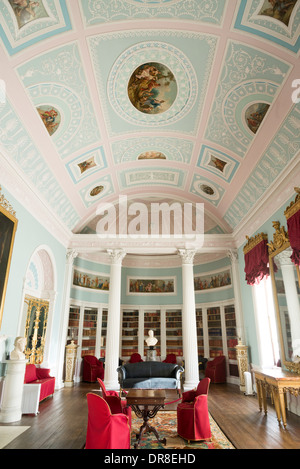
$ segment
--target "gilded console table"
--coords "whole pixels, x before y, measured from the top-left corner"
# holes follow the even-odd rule
[[[285,396],[287,392],[289,392],[297,397],[300,393],[300,376],[290,372],[286,372],[279,368],[275,369],[265,369],[254,372],[257,388],[257,393],[260,411],[264,408],[265,415],[267,412],[267,394],[270,394],[275,407],[277,417],[279,425],[282,423],[285,429],[287,424],[286,419],[286,403]]]

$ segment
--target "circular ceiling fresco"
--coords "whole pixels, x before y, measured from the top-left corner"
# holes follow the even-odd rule
[[[186,56],[179,50],[170,44],[157,41],[136,44],[120,55],[112,68],[108,82],[108,95],[112,108],[124,119],[138,125],[154,126],[175,123],[190,111],[195,102],[197,94],[197,82],[195,72]]]
[[[156,114],[164,112],[168,110],[175,100],[177,95],[177,84],[174,76],[168,67],[162,64],[153,62],[155,63],[146,63],[138,67],[131,76],[128,85],[128,97],[135,108],[143,113]]]

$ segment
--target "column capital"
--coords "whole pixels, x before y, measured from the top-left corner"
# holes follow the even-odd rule
[[[126,251],[123,249],[108,249],[107,252],[110,257],[111,261],[111,264],[114,264],[121,265],[123,260],[126,255]]]
[[[78,255],[78,252],[76,250],[72,249],[67,249],[66,258],[66,263],[69,264],[73,264],[74,260]]]
[[[186,264],[193,265],[194,257],[196,253],[196,250],[182,249],[178,249],[178,252],[182,260],[182,264]]]
[[[232,263],[238,261],[238,251],[233,249],[231,249],[227,251],[227,257],[229,257]]]
[[[283,251],[276,255],[274,260],[279,262],[281,266],[285,265],[290,266],[294,266],[294,265],[291,259],[292,251],[289,249],[287,249]]]

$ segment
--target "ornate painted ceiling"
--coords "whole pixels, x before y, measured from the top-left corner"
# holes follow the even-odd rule
[[[73,0],[1,0],[0,5],[0,152],[65,229],[75,233],[94,233],[97,208],[100,202],[116,203],[121,194],[131,200],[161,200],[205,203],[205,233],[233,233],[272,188],[287,175],[287,168],[293,168],[299,158],[300,128],[300,105],[291,98],[297,96],[294,80],[300,80],[299,50],[300,46],[300,1],[237,0]]]

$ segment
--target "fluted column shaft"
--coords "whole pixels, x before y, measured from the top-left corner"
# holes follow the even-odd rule
[[[195,304],[194,279],[193,272],[193,262],[195,251],[189,250],[179,250],[179,253],[182,259],[182,277],[183,299],[182,324],[183,346],[183,350],[185,375],[184,389],[193,389],[199,383],[198,357],[197,334]]]
[[[106,389],[119,389],[117,369],[119,364],[120,325],[120,316],[121,294],[121,273],[122,261],[126,254],[123,250],[108,250],[111,260],[109,298],[107,328],[105,359],[105,374],[104,378]]]

